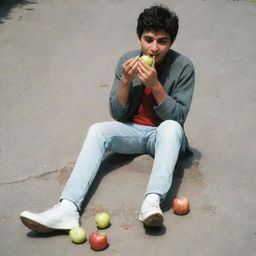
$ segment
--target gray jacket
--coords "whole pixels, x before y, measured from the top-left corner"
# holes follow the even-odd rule
[[[164,99],[160,104],[154,107],[154,109],[158,117],[162,120],[175,120],[183,127],[190,108],[194,88],[195,74],[193,64],[187,57],[171,49],[167,52],[165,65],[159,79],[165,90],[168,95]],[[123,106],[119,100],[117,95],[117,91],[122,73],[122,63],[128,59],[135,57],[141,54],[141,50],[134,50],[123,55],[118,62],[116,67],[115,76],[109,99],[109,107],[111,116],[116,120],[122,122],[131,121],[133,115],[137,113],[138,108],[141,101],[144,87],[137,76],[133,81],[130,88],[129,101],[128,106]],[[186,136],[182,146],[181,151],[184,152],[189,148]]]

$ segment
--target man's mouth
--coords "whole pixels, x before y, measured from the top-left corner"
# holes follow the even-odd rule
[[[159,55],[155,55],[151,56],[155,59],[156,62],[159,58]]]

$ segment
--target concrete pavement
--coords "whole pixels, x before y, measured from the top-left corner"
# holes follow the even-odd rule
[[[163,205],[165,221],[163,228],[154,230],[144,229],[137,219],[152,164],[152,158],[146,155],[137,157],[133,156],[110,155],[104,162],[88,199],[81,220],[88,234],[96,229],[93,219],[96,212],[103,209],[110,213],[112,226],[106,230],[109,238],[109,247],[100,253],[91,250],[87,242],[81,245],[72,244],[65,232],[46,236],[34,234],[21,224],[19,217],[21,210],[41,211],[56,203],[79,152],[88,128],[92,123],[111,119],[108,110],[108,97],[116,63],[122,53],[138,47],[135,31],[137,15],[155,1],[102,1],[58,1],[33,1],[22,1],[17,5],[1,5],[0,44],[0,119],[1,134],[0,141],[0,255],[6,256],[23,255],[130,255],[146,255],[238,256],[243,255],[254,256],[256,249],[256,180],[255,175],[256,107],[255,66],[256,52],[256,5],[255,1],[207,0],[173,0],[161,2],[176,11],[180,18],[180,30],[173,48],[190,57],[196,67],[196,88],[191,109],[186,124],[186,131],[195,154],[190,158],[179,160],[172,189]],[[175,194],[188,196],[191,203],[191,212],[184,216],[175,216],[170,208],[170,200]]]

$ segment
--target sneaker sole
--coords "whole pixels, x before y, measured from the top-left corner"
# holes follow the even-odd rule
[[[153,214],[149,216],[141,222],[145,223],[143,224],[149,227],[158,227],[162,225],[164,220],[163,216],[159,213],[154,213],[156,214]]]
[[[23,224],[27,227],[33,231],[40,233],[50,233],[56,231],[56,229],[51,228],[45,225],[39,223],[23,216],[20,216],[20,218]]]

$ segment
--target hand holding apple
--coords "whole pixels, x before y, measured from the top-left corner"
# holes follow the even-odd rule
[[[138,64],[137,74],[141,82],[147,87],[156,92],[157,92],[156,95],[159,95],[159,90],[161,90],[165,91],[161,88],[163,87],[159,81],[157,71],[154,64],[154,58],[150,56],[146,55],[144,55],[139,59]],[[158,103],[158,100],[157,102],[158,104],[163,100],[162,97],[161,98]],[[165,97],[166,96],[166,92],[164,96]]]
[[[123,72],[122,79],[129,83],[136,77],[137,71],[138,61],[139,57],[137,55],[137,57],[129,59],[124,62],[122,66],[123,70]]]

